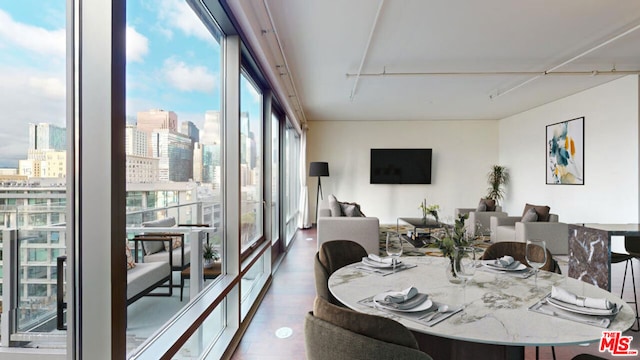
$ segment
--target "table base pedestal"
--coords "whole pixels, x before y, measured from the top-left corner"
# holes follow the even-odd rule
[[[418,343],[420,350],[428,354],[435,360],[462,360],[478,358],[480,353],[482,359],[491,360],[513,360],[524,359],[524,346],[511,346],[487,344],[455,340],[427,334],[412,331]]]

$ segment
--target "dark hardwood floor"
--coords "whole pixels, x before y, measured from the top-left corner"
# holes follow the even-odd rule
[[[289,251],[274,275],[273,281],[231,360],[305,359],[303,324],[305,314],[312,309],[315,292],[313,269],[313,259],[316,252],[316,229],[298,230]],[[603,354],[598,352],[598,343],[585,346],[555,346],[557,360],[570,359],[577,354],[586,353],[600,356],[606,359],[624,359],[629,357],[615,357],[607,353]],[[620,294],[624,264],[613,264],[612,292]],[[633,336],[632,349],[640,350],[640,333],[629,331],[624,335]],[[630,275],[625,288],[625,300],[630,301],[634,298]],[[550,347],[540,347],[540,359],[552,359]],[[535,359],[535,347],[528,347],[525,351],[525,359],[530,360]],[[634,261],[635,273],[638,277],[636,284],[640,287],[640,261]]]

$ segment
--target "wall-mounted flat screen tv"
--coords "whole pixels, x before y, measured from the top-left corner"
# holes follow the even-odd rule
[[[400,149],[371,149],[370,168],[370,184],[431,184],[431,175],[432,149],[398,148]]]

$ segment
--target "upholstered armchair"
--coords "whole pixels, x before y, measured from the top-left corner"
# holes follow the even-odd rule
[[[473,236],[485,236],[490,234],[490,219],[492,216],[499,217],[505,217],[509,215],[505,212],[503,212],[501,206],[497,205],[495,200],[481,198],[476,208],[459,208],[455,209],[455,218],[458,218],[462,214],[469,215],[465,222],[465,226],[467,234]]]
[[[527,239],[540,239],[546,241],[546,245],[552,254],[557,255],[561,255],[568,254],[568,224],[559,222],[559,215],[543,211],[539,211],[539,207],[527,204],[525,211],[522,216],[491,217],[490,221],[491,237],[491,243],[509,241],[526,242]],[[538,211],[539,217],[531,218],[531,213],[530,208],[535,208],[534,211]]]
[[[360,210],[358,205],[354,203],[338,202],[334,195],[329,195],[329,207],[319,209],[317,224],[317,236],[318,250],[326,241],[339,240],[351,240],[361,245],[370,254],[379,254],[380,248],[379,219],[376,217],[370,217],[364,216]]]
[[[503,212],[500,206],[496,206],[496,211],[477,211],[477,208],[455,208],[455,218],[458,218],[460,214],[467,214],[468,217],[465,223],[466,232],[472,236],[486,236],[490,235],[490,221],[491,217],[506,217],[509,215],[505,212]]]

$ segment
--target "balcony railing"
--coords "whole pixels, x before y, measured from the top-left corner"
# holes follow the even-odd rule
[[[59,268],[66,269],[66,263],[57,261],[66,255],[66,223],[32,225],[29,221],[34,214],[45,214],[49,220],[52,213],[59,212],[52,218],[64,220],[65,207],[56,208],[39,206],[10,208],[5,206],[0,212],[0,217],[14,224],[26,223],[30,225],[7,228],[0,225],[0,311],[0,346],[44,346],[54,348],[66,346],[65,318],[60,319],[60,300],[65,301],[67,295],[58,296],[59,288],[66,289],[66,270],[60,272]],[[220,204],[213,202],[191,202],[186,204],[177,204],[160,208],[138,209],[127,212],[127,226],[132,228],[139,227],[143,222],[168,217],[175,217],[178,224],[209,224],[219,229],[220,215]],[[156,298],[160,301],[176,301],[172,308],[179,309],[183,306],[174,299],[164,298]],[[216,244],[220,244],[215,232],[209,239]],[[61,275],[61,287],[56,286]],[[62,309],[62,316],[66,318],[66,311]],[[134,315],[137,321],[144,321]],[[154,332],[147,329],[148,334]],[[129,237],[134,237],[132,232]]]

